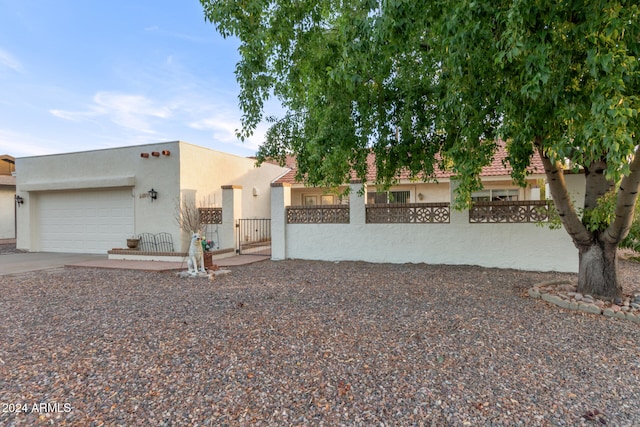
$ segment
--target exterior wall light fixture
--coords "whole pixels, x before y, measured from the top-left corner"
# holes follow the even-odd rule
[[[19,196],[20,195],[15,195],[15,201],[18,206],[22,205],[24,202],[24,201],[23,197]]]
[[[158,192],[152,188],[152,189],[148,191],[148,193],[152,201],[157,199]]]

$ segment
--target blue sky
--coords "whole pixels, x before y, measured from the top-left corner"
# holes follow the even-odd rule
[[[231,39],[224,40],[210,23],[206,22],[199,0],[0,0],[0,153],[19,157],[89,150],[179,140],[243,156],[253,155],[262,140],[266,125],[259,128],[253,138],[242,143],[235,136],[241,117],[237,99],[239,89],[234,76],[238,42]],[[280,114],[278,105],[273,101],[268,108],[268,114]]]

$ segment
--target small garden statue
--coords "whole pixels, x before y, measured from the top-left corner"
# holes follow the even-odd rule
[[[197,275],[201,273],[207,274],[204,264],[204,259],[200,233],[194,232],[192,236],[188,256],[188,272],[193,276]]]

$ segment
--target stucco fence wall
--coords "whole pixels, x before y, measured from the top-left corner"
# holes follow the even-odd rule
[[[569,236],[563,229],[554,230],[531,223],[469,223],[469,212],[450,210],[450,223],[366,224],[364,198],[356,193],[362,184],[352,185],[350,204],[350,224],[287,224],[285,207],[290,201],[290,189],[286,186],[272,188],[272,259],[303,259],[333,261],[351,261],[469,265],[539,271],[578,272],[578,253]],[[582,176],[567,176],[570,190],[577,202],[581,203],[580,182],[584,182]]]
[[[16,196],[15,188],[0,186],[0,239],[12,239],[16,237],[15,219],[16,207],[15,194]]]

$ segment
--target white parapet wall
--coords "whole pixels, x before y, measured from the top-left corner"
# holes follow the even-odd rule
[[[578,268],[578,251],[563,230],[551,230],[538,227],[532,224],[368,224],[364,225],[334,224],[309,225],[305,224],[288,224],[286,238],[287,258],[334,261],[351,260],[374,262],[470,265],[538,271],[576,272]]]

